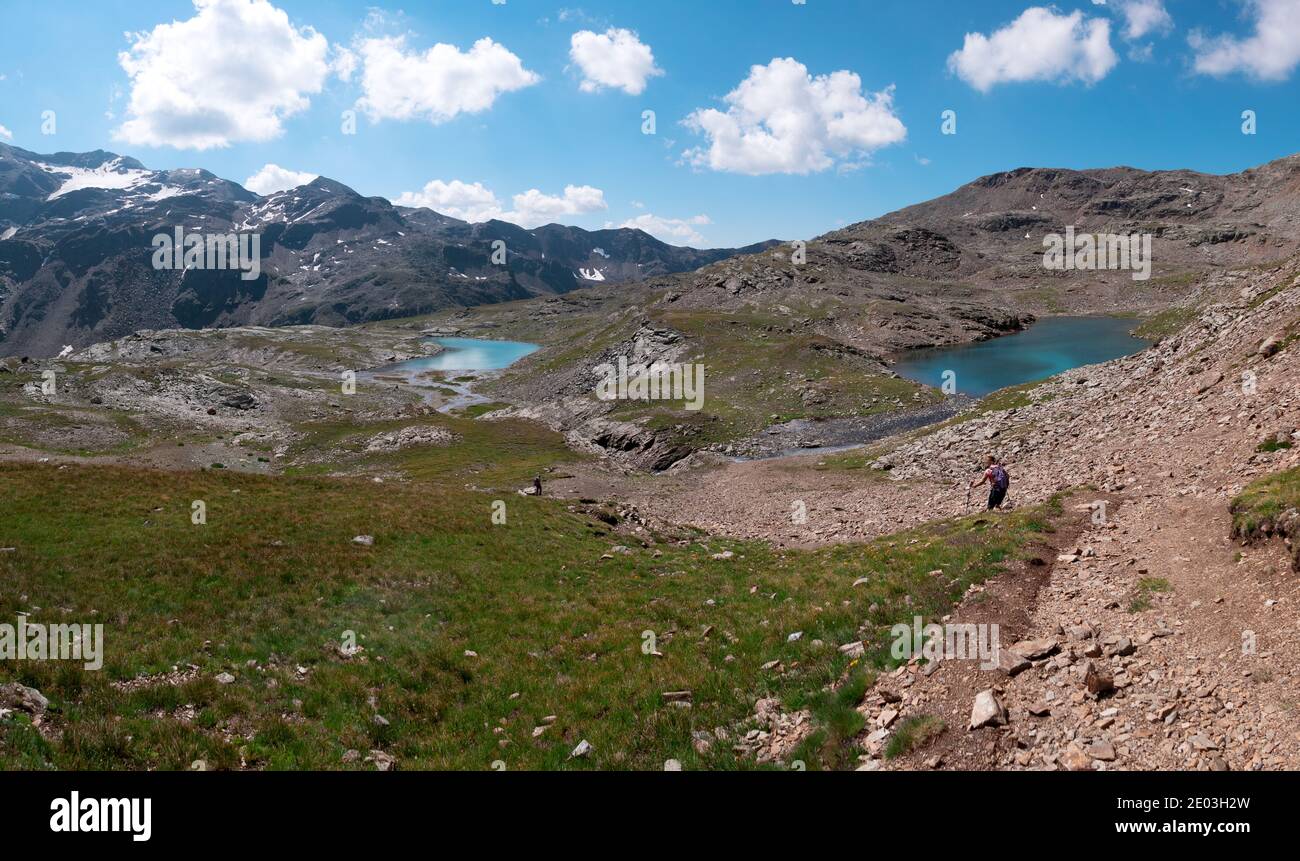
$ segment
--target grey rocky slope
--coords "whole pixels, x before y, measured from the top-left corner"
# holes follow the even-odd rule
[[[66,345],[78,347],[148,329],[307,324],[341,325],[427,313],[440,309],[563,293],[592,283],[632,281],[692,269],[737,253],[731,249],[703,250],[670,246],[637,229],[589,231],[552,224],[528,230],[500,221],[471,224],[427,210],[394,206],[383,198],[365,197],[329,178],[263,197],[203,170],[151,171],[136,160],[101,151],[42,155],[0,143],[0,354],[52,355]],[[238,271],[200,269],[173,271],[154,269],[152,237],[179,229],[207,234],[260,234],[260,276],[246,281]],[[495,265],[491,258],[497,241],[505,242],[505,265]]]
[[[695,273],[661,281],[666,288],[680,290],[682,302],[696,307],[761,305],[794,291],[848,296],[869,288],[874,320],[889,330],[883,336],[888,349],[946,342],[942,329],[931,325],[932,307],[915,308],[936,286],[950,322],[964,328],[995,330],[1005,325],[1004,314],[986,312],[998,307],[1042,313],[1163,310],[1189,293],[1202,275],[1229,267],[1278,261],[1300,250],[1300,156],[1291,156],[1243,172],[1222,176],[1186,171],[1144,171],[1123,167],[1082,171],[1051,168],[1023,168],[982,177],[949,194],[838,230],[809,241],[805,266],[794,266],[787,257],[760,254],[726,261]],[[1072,227],[1078,233],[1152,236],[1152,278],[1139,281],[1131,271],[1048,270],[1044,265],[1044,238]]]
[[[1236,532],[1232,503],[1251,481],[1300,466],[1300,402],[1295,395],[1300,327],[1300,260],[1213,275],[1200,289],[1210,301],[1182,331],[1140,355],[1068,373],[1036,390],[1030,406],[995,413],[900,445],[887,456],[896,486],[911,486],[908,507],[924,508],[926,517],[960,508],[952,485],[982,453],[994,448],[1012,463],[1020,504],[1042,500],[1061,487],[1095,487],[1072,502],[1084,508],[1103,495],[1113,498],[1072,549],[1052,562],[1050,581],[1037,596],[1030,623],[1014,638],[1050,644],[1050,651],[1010,677],[954,661],[935,674],[906,669],[881,683],[907,692],[889,707],[897,714],[933,713],[962,728],[975,691],[997,685],[1010,717],[1003,727],[950,734],[945,744],[898,765],[915,769],[942,752],[942,767],[1076,770],[1131,769],[1265,770],[1296,768],[1295,668],[1278,657],[1292,653],[1298,643],[1292,534],[1272,543]],[[875,732],[883,706],[873,695],[860,708]],[[873,761],[889,734],[879,731],[866,743]],[[1090,676],[1106,679],[1106,688],[1090,687]]]

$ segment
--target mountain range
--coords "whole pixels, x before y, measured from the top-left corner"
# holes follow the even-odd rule
[[[1018,327],[1029,313],[1158,312],[1176,301],[1199,273],[1227,266],[1276,260],[1300,250],[1300,155],[1227,176],[1179,170],[1022,168],[981,177],[947,195],[810,239],[804,266],[769,241],[740,249],[701,250],[670,246],[637,229],[589,230],[552,224],[529,230],[503,221],[469,223],[425,209],[399,207],[326,178],[263,197],[201,169],[151,171],[136,160],[107,152],[39,154],[0,143],[0,354],[48,355],[148,329],[311,324],[340,326],[632,283],[672,290],[680,308],[768,307],[824,300],[858,310],[814,326],[825,334],[858,347],[896,349],[986,337]],[[1136,282],[1127,271],[1052,271],[1043,267],[1043,238],[1070,228],[1097,233],[1152,236],[1155,278]],[[177,230],[203,234],[254,233],[260,236],[260,275],[251,281],[232,270],[153,268],[151,238]],[[493,251],[505,247],[505,264],[496,265]]]
[[[469,223],[428,210],[396,206],[381,197],[366,197],[326,177],[264,197],[202,169],[150,170],[136,160],[107,152],[39,154],[0,143],[0,354],[52,355],[66,345],[79,347],[147,329],[309,324],[342,325],[423,314],[441,309],[561,294],[595,283],[632,281],[694,269],[731,256],[769,247],[772,241],[741,249],[700,250],[669,245],[638,229],[585,230],[551,223],[531,230],[501,221]],[[155,269],[152,238],[179,229],[189,234],[253,233],[260,236],[260,274],[249,281],[232,269]]]

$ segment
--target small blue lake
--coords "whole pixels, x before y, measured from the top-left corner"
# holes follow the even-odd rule
[[[503,369],[539,349],[539,345],[522,342],[446,337],[432,340],[446,349],[435,356],[410,360],[396,367],[399,371],[487,371]]]
[[[370,376],[390,383],[395,378],[400,378],[440,411],[447,412],[487,402],[487,398],[473,391],[473,384],[500,371],[539,349],[540,345],[521,342],[449,337],[428,339],[443,347],[443,351],[434,356],[416,358],[369,372]],[[429,374],[442,374],[431,379]]]
[[[944,383],[944,371],[953,370],[958,394],[979,398],[1005,387],[1041,380],[1080,366],[1104,362],[1141,351],[1151,343],[1129,334],[1136,323],[1133,319],[1109,317],[1049,317],[1039,321],[1023,332],[973,344],[913,351],[903,355],[893,368],[899,375],[938,388]]]

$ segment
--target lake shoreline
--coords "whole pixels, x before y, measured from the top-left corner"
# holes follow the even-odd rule
[[[951,394],[960,393],[979,399],[1013,386],[1045,380],[1077,367],[1102,363],[1138,353],[1150,347],[1154,341],[1133,335],[1135,327],[1132,318],[1109,315],[1055,315],[1041,318],[1021,331],[981,341],[911,350],[888,357],[891,369],[901,377]]]
[[[1056,315],[1041,318],[1023,330],[982,341],[909,350],[886,359],[897,376],[943,390],[948,397],[937,403],[880,414],[814,419],[797,419],[767,427],[750,439],[750,451],[730,458],[737,461],[768,460],[852,451],[901,433],[909,433],[949,421],[973,409],[990,396],[1010,387],[1043,381],[1076,367],[1103,362],[1145,350],[1152,342],[1132,335],[1133,319],[1108,315]],[[369,379],[410,387],[438,412],[447,413],[492,402],[474,388],[542,348],[541,344],[430,332],[424,343],[437,348],[437,352],[366,372]],[[964,362],[991,363],[1004,377],[966,373]],[[933,371],[940,365],[951,366],[955,387],[950,391]],[[1049,357],[1042,362],[1025,361],[1015,353],[1042,349]],[[999,354],[1009,345],[1013,348],[1005,369]],[[976,392],[961,384],[974,375]],[[988,380],[1006,381],[993,388]]]
[[[939,403],[899,411],[882,416],[840,417],[822,420],[800,419],[763,430],[763,452],[731,458],[737,462],[832,454],[860,449],[896,434],[912,432],[943,423],[979,407],[981,403],[1003,391],[1031,383],[1041,383],[1074,368],[1110,361],[1148,349],[1155,342],[1131,334],[1135,327],[1132,318],[1109,315],[1053,315],[1042,317],[1024,329],[982,341],[904,351],[888,358],[891,369],[896,369],[900,362],[920,356],[939,357],[974,349],[991,349],[986,345],[996,345],[1027,334],[1046,323],[1049,330],[1062,321],[1108,321],[1118,330],[1122,321],[1125,336],[1140,348],[1090,361],[1070,364],[1045,375],[1013,380],[1004,385],[977,394],[957,388]],[[931,383],[894,370],[900,377],[924,384]],[[942,377],[934,387],[942,390]],[[797,431],[787,440],[787,430]]]
[[[407,386],[418,392],[427,404],[444,413],[492,402],[489,398],[474,391],[474,385],[496,377],[506,368],[541,349],[541,345],[524,342],[436,334],[427,336],[423,343],[439,347],[437,352],[366,372],[368,378]]]

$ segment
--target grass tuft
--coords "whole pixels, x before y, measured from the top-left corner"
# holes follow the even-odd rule
[[[901,721],[886,745],[885,754],[886,758],[893,759],[907,754],[924,747],[943,733],[947,724],[941,719],[932,715],[917,715]]]
[[[1143,577],[1138,580],[1134,594],[1129,606],[1129,613],[1141,612],[1151,608],[1152,604],[1152,595],[1159,593],[1167,593],[1172,591],[1172,587],[1166,578]]]

